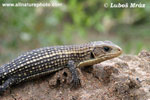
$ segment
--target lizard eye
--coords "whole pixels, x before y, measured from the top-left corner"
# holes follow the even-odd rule
[[[105,52],[108,52],[112,49],[110,47],[104,46],[103,49]]]

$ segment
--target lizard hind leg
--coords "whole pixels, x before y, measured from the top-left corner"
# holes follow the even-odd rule
[[[6,89],[7,89],[13,84],[14,84],[15,81],[14,78],[10,78],[6,80],[5,81],[1,86],[0,84],[0,95],[2,95]]]

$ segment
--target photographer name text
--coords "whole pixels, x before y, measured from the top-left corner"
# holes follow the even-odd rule
[[[111,3],[110,6],[110,8],[145,8],[146,4],[140,3],[123,3],[125,4],[119,3]]]

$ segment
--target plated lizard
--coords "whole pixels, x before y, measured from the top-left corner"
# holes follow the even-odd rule
[[[81,68],[81,67],[93,65],[101,62],[118,56],[122,53],[122,49],[120,47],[109,41],[94,41],[96,42],[92,42],[85,44],[75,45],[55,46],[41,48],[30,51],[25,53],[8,63],[0,67],[0,93],[3,93],[5,90],[13,85],[17,84],[28,79],[33,78],[37,76],[41,76],[47,74],[58,71],[62,69],[67,67],[70,71],[72,76],[72,82],[76,85],[78,85],[80,80],[77,73],[76,68],[77,67]]]

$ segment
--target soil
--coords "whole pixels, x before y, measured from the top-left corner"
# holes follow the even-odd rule
[[[93,66],[87,67],[81,69],[77,69],[79,74],[80,78],[81,85],[79,87],[75,88],[72,87],[71,79],[71,75],[68,69],[67,68],[52,74],[48,75],[44,77],[40,77],[37,79],[22,83],[16,86],[14,86],[6,91],[3,96],[0,97],[0,100],[150,100],[150,52],[143,50],[137,55],[123,55],[117,58],[100,63]]]

